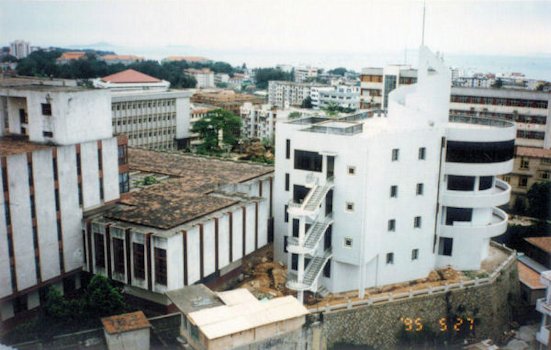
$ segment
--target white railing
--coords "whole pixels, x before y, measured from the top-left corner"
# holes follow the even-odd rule
[[[430,287],[424,289],[416,290],[411,289],[407,292],[393,293],[392,292],[367,298],[367,299],[353,301],[349,299],[344,300],[342,303],[327,305],[308,307],[308,310],[312,313],[328,312],[378,304],[400,300],[409,299],[416,297],[435,294],[445,293],[452,290],[460,290],[474,286],[481,286],[493,284],[505,268],[509,266],[516,261],[516,252],[506,246],[491,241],[490,244],[496,248],[504,250],[509,253],[509,257],[500,264],[488,277],[482,278],[475,278],[474,280],[462,281],[455,283],[446,284],[442,286]]]

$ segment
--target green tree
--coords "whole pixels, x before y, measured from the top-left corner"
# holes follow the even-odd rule
[[[256,87],[259,89],[267,89],[269,81],[290,81],[294,80],[294,74],[285,72],[280,69],[276,68],[259,68],[254,70]]]
[[[11,55],[8,54],[8,55],[3,56],[1,60],[1,62],[17,62],[18,60],[15,56]]]
[[[207,113],[204,117],[194,123],[192,130],[192,132],[199,134],[203,140],[203,143],[199,146],[198,151],[201,153],[220,153],[222,150],[219,143],[219,136],[222,132],[222,142],[227,145],[234,146],[238,143],[241,124],[241,120],[239,117],[228,111],[223,109],[217,109]]]
[[[337,75],[344,76],[344,75],[347,71],[347,69],[343,67],[339,67],[328,71],[329,74],[333,74]]]
[[[86,300],[91,314],[101,317],[117,314],[123,312],[125,309],[125,305],[123,297],[120,291],[112,285],[110,281],[106,277],[99,275],[95,275],[91,280],[86,291]]]
[[[310,96],[308,96],[302,101],[301,106],[302,108],[306,108],[309,109],[313,108],[312,101],[312,100]]]
[[[301,117],[301,113],[297,111],[293,111],[295,112],[291,112],[288,117],[290,119],[294,119],[299,118]]]
[[[528,206],[528,215],[544,220],[551,220],[551,181],[547,181],[533,184],[529,190],[527,194]]]
[[[503,82],[501,78],[498,78],[492,85],[493,88],[502,88],[503,84]]]

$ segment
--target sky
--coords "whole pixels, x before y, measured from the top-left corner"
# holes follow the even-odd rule
[[[204,0],[196,1],[188,0],[168,1],[164,0],[54,1],[0,0],[0,45],[6,45],[12,40],[23,39],[39,46],[64,46],[103,43],[132,48],[176,46],[183,46],[182,51],[198,48],[209,50],[266,53],[330,53],[343,55],[361,53],[385,53],[417,48],[421,42],[423,1],[408,0]],[[551,55],[551,1],[426,0],[426,17],[425,43],[435,51],[456,54],[531,56]]]

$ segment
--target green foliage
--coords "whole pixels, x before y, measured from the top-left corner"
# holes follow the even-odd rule
[[[533,184],[529,190],[527,194],[528,206],[528,215],[539,219],[546,220],[551,220],[551,181],[542,182]]]
[[[339,67],[328,71],[329,74],[333,74],[337,75],[344,76],[344,75],[347,71],[347,69],[343,67]]]
[[[296,119],[301,117],[301,113],[296,111],[295,112],[291,112],[288,117],[290,119]]]
[[[311,96],[307,96],[302,102],[301,104],[301,108],[305,108],[309,109],[313,108]]]
[[[515,199],[512,210],[513,212],[514,213],[522,215],[526,212],[526,206],[524,198],[523,198],[519,196]]]
[[[18,60],[15,56],[11,55],[8,54],[8,55],[3,56],[1,60],[1,62],[17,62]]]
[[[331,102],[324,108],[323,109],[329,117],[330,116],[335,116],[339,113],[351,113],[355,111],[354,109],[346,107],[342,107],[338,105],[335,103]]]
[[[192,132],[199,134],[203,140],[203,143],[197,148],[197,152],[201,154],[219,154],[223,151],[219,142],[220,131],[222,134],[222,142],[225,144],[233,147],[238,143],[241,124],[241,120],[239,117],[228,111],[223,109],[217,109],[207,113],[204,117],[194,123],[192,130]]]
[[[503,86],[503,82],[501,78],[498,78],[492,85],[493,88],[502,88]]]
[[[89,312],[93,315],[101,317],[120,313],[125,310],[125,305],[123,297],[120,291],[112,285],[110,281],[106,277],[99,275],[95,275],[91,280],[87,288],[86,293],[87,304],[89,305]]]
[[[228,87],[228,83],[222,82],[219,82],[215,83],[215,84],[217,88],[221,88],[224,89]]]
[[[143,185],[146,186],[152,185],[157,183],[159,182],[155,177],[150,175],[151,176],[148,176],[144,177],[143,181]]]
[[[259,68],[254,70],[256,87],[259,89],[267,89],[269,81],[294,81],[294,73],[289,73],[285,72],[280,69],[276,68]]]

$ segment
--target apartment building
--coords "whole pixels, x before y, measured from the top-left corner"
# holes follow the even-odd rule
[[[179,153],[171,153],[129,148],[128,152],[132,186],[140,184],[123,197],[117,205],[85,219],[85,240],[86,270],[95,274],[101,274],[125,284],[126,293],[164,305],[169,305],[165,292],[177,289],[200,282],[212,286],[239,275],[243,257],[268,244],[271,240],[269,233],[271,210],[273,168],[268,166],[190,156]],[[143,185],[145,178],[154,178],[156,183],[149,186]]]
[[[551,181],[551,149],[547,149],[530,147],[524,147],[520,146],[515,148],[515,158],[512,172],[501,177],[512,186],[511,202],[510,202],[513,207],[517,206],[526,208],[526,195],[533,184],[545,181]],[[520,200],[523,203],[516,203]]]
[[[300,106],[307,97],[311,97],[312,91],[314,91],[314,99],[316,95],[315,92],[327,88],[331,88],[326,85],[309,83],[300,83],[285,81],[270,81],[268,88],[268,103],[279,108],[287,108],[291,106]]]
[[[388,94],[393,90],[403,85],[407,85],[414,84],[417,80],[417,70],[405,65],[389,65],[383,68],[364,68],[360,74],[361,88],[360,94],[361,96],[361,108],[388,108]]]
[[[507,213],[496,207],[508,202],[512,187],[495,177],[512,171],[515,129],[514,123],[473,117],[449,117],[450,70],[439,57],[421,47],[418,83],[394,90],[388,97],[388,114],[358,113],[339,118],[308,117],[277,124],[274,206],[275,233],[274,248],[275,259],[286,263],[289,270],[287,286],[297,291],[301,300],[305,291],[324,293],[358,290],[362,298],[365,288],[425,278],[433,269],[449,266],[459,270],[477,270],[488,256],[490,239],[505,232],[507,225]]]
[[[32,52],[31,49],[30,42],[25,41],[21,40],[16,40],[10,43],[10,54],[18,59],[22,59],[26,57]]]
[[[191,102],[197,104],[201,104],[213,106],[227,110],[239,116],[241,106],[246,102],[250,102],[253,104],[265,104],[265,98],[248,94],[237,93],[232,90],[208,90],[206,91],[198,91],[193,94],[191,98]]]
[[[299,66],[294,68],[294,81],[297,83],[301,83],[314,79],[318,76],[318,68],[310,66]]]
[[[269,104],[259,105],[253,105],[250,101],[243,104],[240,110],[240,116],[242,121],[241,136],[250,139],[258,139],[262,140],[266,139],[271,141],[275,140],[275,132],[276,122],[278,119],[278,115],[281,120],[281,112]]]
[[[55,285],[66,291],[78,288],[80,283],[79,275],[85,261],[81,221],[84,212],[119,199],[119,193],[128,191],[128,175],[124,157],[126,150],[126,139],[113,137],[110,112],[110,97],[107,91],[80,88],[73,86],[54,85],[60,82],[46,80],[37,85],[18,79],[1,79],[0,84],[0,142],[1,184],[3,195],[0,200],[0,273],[0,316],[2,322],[10,322],[25,316],[44,302],[47,287]]]
[[[551,270],[542,273],[540,278],[540,282],[546,287],[545,297],[537,300],[536,310],[542,314],[542,321],[539,329],[536,335],[536,339],[540,344],[541,348],[549,348],[551,341]]]
[[[131,69],[93,80],[94,87],[110,89],[112,102],[112,123],[114,133],[127,135],[129,146],[153,149],[182,149],[190,146],[190,104],[189,100],[191,93],[183,90],[169,90],[170,83],[147,75]]]
[[[515,123],[517,127],[516,145],[528,147],[551,148],[551,94],[545,92],[524,90],[491,88],[492,89],[478,88],[453,87],[451,93],[450,114],[477,116],[493,119],[509,120]]]
[[[339,86],[335,86],[332,90],[328,90],[320,91],[319,104],[319,108],[323,109],[328,107],[334,105],[345,108],[356,110],[360,108],[360,87],[352,86],[341,85]]]
[[[196,88],[215,88],[215,83],[214,72],[207,68],[201,69],[185,69],[184,72],[189,75],[193,76],[197,80]]]

